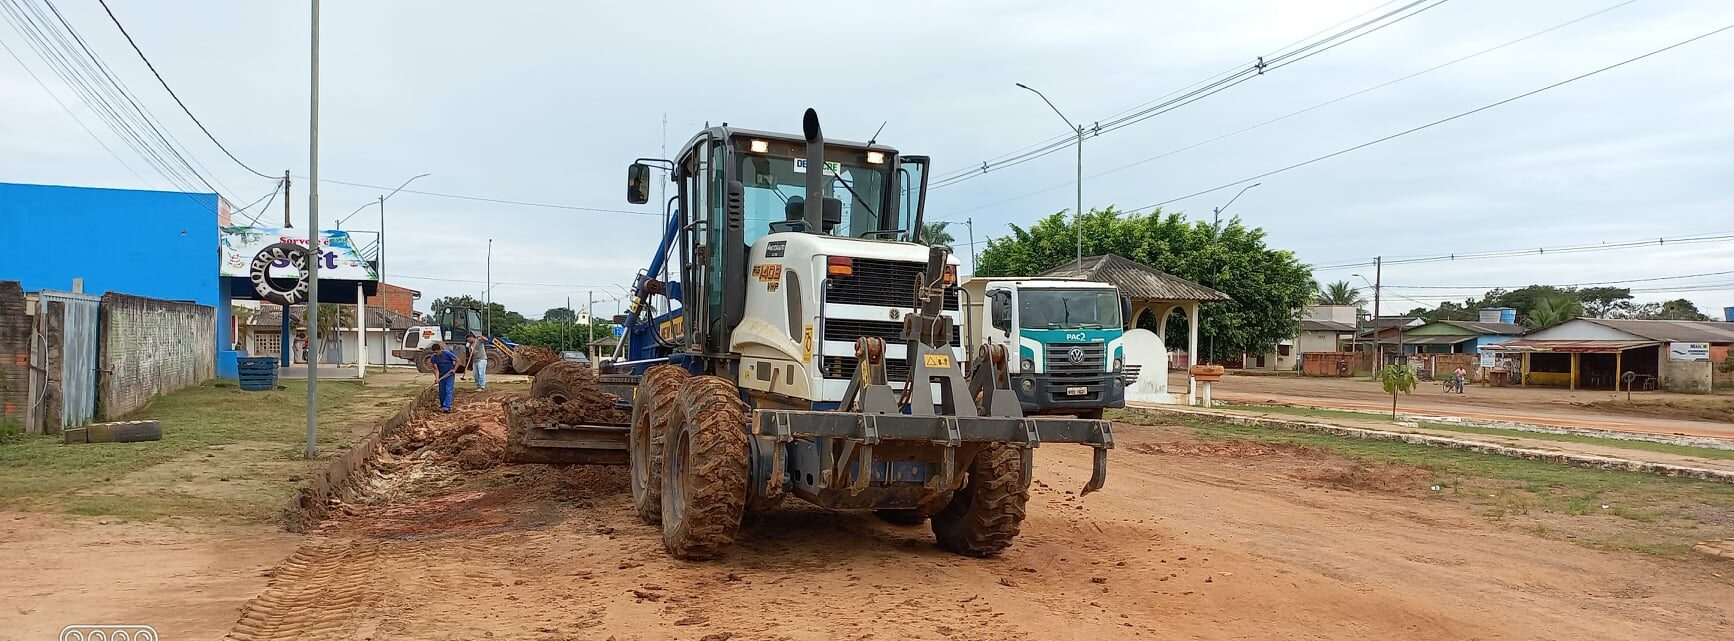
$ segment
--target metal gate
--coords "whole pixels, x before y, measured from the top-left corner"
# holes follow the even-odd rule
[[[59,378],[61,389],[61,428],[84,425],[92,420],[95,412],[97,395],[97,367],[100,297],[76,293],[45,290],[39,293],[39,309],[46,313],[51,302],[63,303],[62,357],[60,372],[51,373]]]

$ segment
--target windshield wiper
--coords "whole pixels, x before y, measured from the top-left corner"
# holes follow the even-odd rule
[[[879,214],[873,209],[866,199],[853,188],[848,181],[841,176],[841,171],[833,176],[840,183],[860,202],[867,212],[876,222],[880,220]]]

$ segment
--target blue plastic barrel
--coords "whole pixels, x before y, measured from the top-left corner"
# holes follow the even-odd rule
[[[276,357],[239,357],[237,361],[240,389],[247,391],[269,391],[275,389],[278,375],[278,363]]]

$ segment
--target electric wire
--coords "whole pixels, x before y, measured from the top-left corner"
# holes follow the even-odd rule
[[[165,80],[112,11],[105,0],[97,0],[104,10],[132,48],[180,108],[221,151],[239,166],[254,174],[266,179],[278,179],[278,177],[262,173],[249,166],[230,152],[192,112]]]
[[[1634,3],[1640,0],[1625,0],[1618,3],[1506,42],[1374,85],[1298,110],[1152,156],[1085,176],[1085,180],[1091,180],[1185,152],[1273,124],[1418,77],[1438,70],[1518,44]],[[981,205],[952,212],[951,217],[989,208],[1072,186],[1073,182],[1065,182],[1031,192]]]
[[[1491,109],[1651,57],[1733,29],[1734,25],[1727,25],[1691,38],[1569,78],[1511,97],[1379,138],[1270,171],[1185,195],[1167,199],[1137,208],[1126,210],[1126,213],[1134,213],[1236,186],[1333,158]]]
[[[426,196],[521,206],[601,213],[611,213],[662,218],[662,214],[656,212],[601,208],[507,199],[407,189],[400,189],[401,192]],[[385,190],[390,191],[391,187],[323,178],[320,178],[320,183],[329,183],[353,187]],[[295,175],[296,178],[308,179],[304,176]]]

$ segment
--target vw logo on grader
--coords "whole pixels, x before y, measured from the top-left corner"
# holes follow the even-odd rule
[[[1085,358],[1084,351],[1079,347],[1072,347],[1067,354],[1069,363],[1073,365],[1079,365],[1083,363]]]

